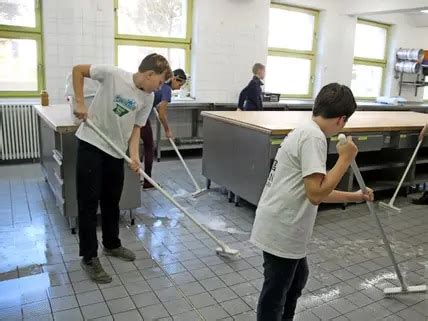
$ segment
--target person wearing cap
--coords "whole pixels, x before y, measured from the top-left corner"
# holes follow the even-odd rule
[[[167,116],[167,108],[172,96],[172,90],[179,90],[185,83],[187,79],[186,73],[181,69],[177,69],[173,71],[173,77],[164,83],[161,88],[156,91],[154,95],[153,108],[158,107],[159,115],[160,120],[165,131],[166,138],[173,138],[173,134],[169,126]],[[144,147],[143,163],[144,161],[144,170],[147,175],[151,177],[154,153],[154,144],[152,127],[149,119],[148,119],[145,126],[141,128],[140,134]],[[144,179],[142,183],[143,185],[143,190],[152,189],[153,185]]]
[[[412,200],[413,205],[414,204],[423,205],[428,205],[428,193],[426,190],[419,199],[416,199]],[[428,122],[421,131],[419,135],[419,140],[424,140],[426,134],[427,136],[428,132]]]

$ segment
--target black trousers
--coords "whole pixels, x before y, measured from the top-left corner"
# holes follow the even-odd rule
[[[298,298],[300,297],[303,289],[306,284],[308,278],[309,272],[308,266],[306,258],[298,259],[288,259],[275,256],[263,251],[264,263],[264,281],[262,290],[259,299],[257,310],[257,321],[289,321],[293,320]]]
[[[97,215],[98,205],[100,205],[102,217],[102,238],[103,246],[108,249],[120,248],[121,244],[119,237],[119,215],[120,217],[119,203],[123,187],[124,177],[124,160],[115,158],[102,151],[96,147],[79,139],[78,141],[77,165],[76,174],[76,183],[78,207],[79,237],[79,254],[86,260],[97,257],[98,243],[96,231],[97,223]]]

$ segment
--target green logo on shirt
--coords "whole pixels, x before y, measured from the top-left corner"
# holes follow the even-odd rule
[[[120,117],[127,114],[128,112],[136,109],[136,102],[134,99],[130,99],[122,98],[121,96],[117,95],[114,97],[115,108],[112,110]]]

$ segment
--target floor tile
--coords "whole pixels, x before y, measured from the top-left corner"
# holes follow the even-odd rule
[[[200,308],[208,306],[217,304],[217,303],[211,295],[207,292],[203,293],[202,293],[195,295],[189,297],[189,298],[192,303],[196,308]]]
[[[203,308],[199,309],[200,312],[207,321],[222,320],[220,319],[228,317],[227,313],[221,306],[217,305],[212,305],[214,306],[210,306]]]
[[[156,304],[159,304],[160,302],[158,298],[154,292],[146,292],[144,293],[131,296],[132,299],[137,308],[140,308]]]
[[[169,315],[166,309],[160,304],[156,304],[158,305],[152,305],[139,309],[140,312],[143,317],[144,321],[152,321],[157,320],[164,317],[168,317]]]
[[[48,290],[48,294],[50,298],[54,298],[72,295],[75,293],[71,284],[67,284],[65,285],[56,286],[54,287],[50,287]]]
[[[82,320],[83,321],[83,317],[81,312],[80,309],[76,308],[68,310],[53,313],[54,314],[54,320],[57,321],[78,321]]]
[[[83,315],[85,319],[92,319],[107,316],[111,314],[105,302],[100,302],[102,303],[98,303],[86,306],[81,307],[81,310]]]
[[[232,300],[221,303],[221,305],[225,310],[227,313],[233,316],[239,314],[250,311],[251,309],[242,299],[238,298]]]
[[[48,300],[44,300],[44,301],[37,302],[24,305],[22,307],[23,314],[24,318],[51,313],[51,308]]]
[[[50,300],[52,309],[53,312],[57,312],[59,311],[66,310],[78,307],[78,303],[76,298],[73,294],[72,296],[68,296],[56,298],[54,298]]]
[[[179,299],[166,302],[163,303],[170,315],[182,314],[181,313],[187,312],[193,309],[189,304],[187,301],[182,298]]]
[[[116,314],[113,315],[114,320],[117,321],[144,321],[141,315],[138,311],[139,310],[132,310],[124,312],[123,312]]]
[[[100,290],[96,290],[94,291],[86,292],[79,294],[76,295],[76,296],[79,306],[84,306],[102,302],[104,302],[104,298]]]
[[[209,292],[218,302],[222,302],[234,299],[238,297],[230,288],[221,288],[219,289],[218,289],[210,291]]]
[[[108,301],[113,299],[122,298],[128,296],[128,294],[126,291],[125,287],[121,285],[122,286],[113,287],[100,290],[105,300]]]
[[[107,300],[107,304],[112,314],[115,314],[135,309],[135,306],[132,300],[128,296],[123,298],[116,299],[108,301]]]
[[[174,315],[173,317],[173,321],[201,321],[203,320],[201,315],[198,312],[194,311],[190,311],[180,314]]]

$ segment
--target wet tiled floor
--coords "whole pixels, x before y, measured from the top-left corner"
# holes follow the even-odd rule
[[[100,255],[103,265],[113,276],[113,282],[106,285],[93,284],[82,271],[79,264],[77,236],[71,234],[66,221],[59,213],[38,165],[0,166],[0,320],[121,320],[125,321],[142,320],[233,320],[248,321],[255,320],[255,309],[262,282],[262,253],[247,241],[254,217],[254,208],[243,204],[240,208],[230,204],[218,188],[196,199],[191,198],[192,185],[178,161],[155,162],[154,177],[167,189],[199,220],[212,230],[216,236],[241,252],[241,256],[233,260],[216,256],[214,242],[194,224],[186,218],[156,191],[142,193],[143,206],[137,210],[136,225],[130,226],[128,213],[123,213],[120,230],[122,243],[136,252],[137,260],[131,263]],[[346,208],[322,211],[318,217],[308,256],[310,263],[310,279],[299,303],[295,320],[390,320],[404,320],[415,321],[428,319],[428,301],[426,293],[384,299],[382,288],[397,283],[391,264],[384,251],[374,220],[368,215],[365,204]],[[403,209],[402,214],[379,212],[409,284],[426,284],[428,259],[428,207],[412,205],[402,197],[397,204]],[[196,159],[188,161],[193,172],[200,172],[201,162]],[[202,175],[197,179],[203,184]]]

